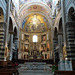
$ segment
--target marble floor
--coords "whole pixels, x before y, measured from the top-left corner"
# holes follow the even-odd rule
[[[20,75],[54,75],[52,73],[44,72],[25,72],[27,73],[23,72],[25,73],[20,73]]]
[[[51,68],[50,67],[49,68],[50,64],[42,63],[37,63],[39,62],[35,63],[36,62],[30,63],[31,62],[27,63],[18,65],[21,67],[17,70],[19,70],[19,75],[53,75]]]

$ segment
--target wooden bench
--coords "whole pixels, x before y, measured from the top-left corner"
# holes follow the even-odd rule
[[[0,75],[14,75],[12,74],[16,75],[19,75],[18,71],[16,66],[13,66],[11,61],[0,61],[0,67],[1,65],[0,70]]]
[[[1,68],[0,73],[5,72],[11,73],[15,75],[16,75],[20,74],[18,72],[18,70],[14,69],[2,69]]]
[[[54,75],[75,75],[75,71],[56,71],[55,70]]]
[[[0,75],[13,75],[13,72],[0,72]]]
[[[74,71],[75,69],[75,61],[72,61],[72,67]]]

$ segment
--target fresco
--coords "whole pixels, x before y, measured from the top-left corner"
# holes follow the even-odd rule
[[[20,6],[20,8],[26,3],[33,1],[33,2],[35,1],[39,2],[37,1],[42,2],[43,2],[47,4],[51,9],[52,7],[52,2],[51,4],[52,0],[19,0],[20,4],[19,8]]]
[[[20,16],[21,19],[24,15],[24,14],[35,11],[40,11],[46,13],[50,15],[50,14],[47,9],[46,9],[43,7],[38,5],[36,6],[37,5],[33,5],[23,10],[21,15]]]

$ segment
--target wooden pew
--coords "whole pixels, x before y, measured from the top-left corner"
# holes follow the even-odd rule
[[[75,61],[72,61],[72,67],[74,71],[75,69]]]
[[[1,65],[0,70],[0,75],[13,75],[14,74],[15,75],[19,75],[18,71],[16,67],[17,66],[12,66],[12,62],[10,61],[0,61],[0,67]],[[7,74],[5,74],[5,73],[6,73]]]
[[[0,72],[0,75],[13,75],[13,72]]]
[[[14,69],[2,69],[1,68],[0,73],[9,73],[10,74],[19,75],[18,70]]]
[[[75,75],[75,71],[56,71],[55,70],[54,75]]]

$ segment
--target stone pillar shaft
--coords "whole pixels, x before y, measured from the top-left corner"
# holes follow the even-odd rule
[[[59,33],[58,34],[58,40],[59,52],[59,57],[60,61],[63,60],[63,55],[62,44],[62,38],[63,40],[62,36],[62,32],[61,32]]]
[[[3,22],[0,22],[0,60],[4,60],[4,56],[5,46],[4,42],[5,40],[5,25],[7,25]]]
[[[13,34],[10,34],[10,60],[12,60],[13,54]]]
[[[67,59],[70,60],[75,60],[75,22],[67,22],[66,25],[67,30],[66,28],[67,32],[67,48],[68,46],[67,51]]]
[[[7,17],[6,21],[7,25],[6,26],[6,33],[5,33],[6,35],[5,42],[6,47],[8,43],[8,39],[9,27],[9,21],[10,9],[10,5],[11,1],[10,3],[11,0],[8,0],[7,3],[7,8],[6,19]]]
[[[62,10],[61,8],[62,14],[61,12],[62,16],[62,20],[63,32],[63,36],[64,42],[64,46],[66,46],[66,32],[65,21],[66,21],[65,16],[65,9],[64,5],[65,7],[64,3],[65,5],[65,0],[61,0],[61,6]]]
[[[56,50],[56,45],[58,44],[58,40],[59,39],[55,38],[53,40],[53,51],[54,61],[55,63],[56,54],[55,56]]]

